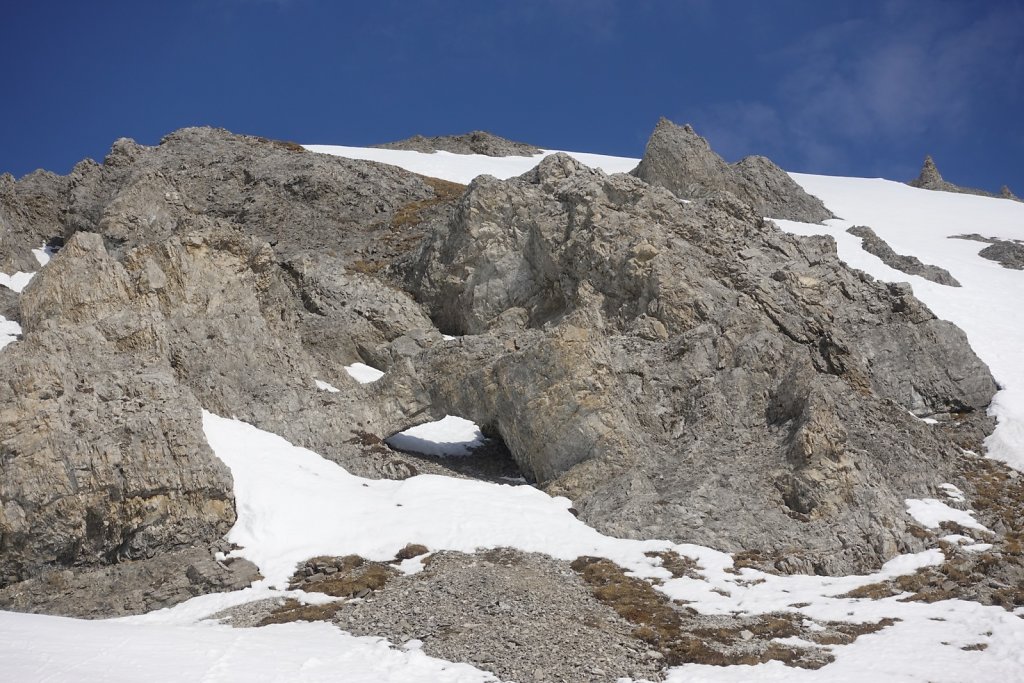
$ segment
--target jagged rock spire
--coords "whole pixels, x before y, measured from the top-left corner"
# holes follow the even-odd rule
[[[909,183],[911,186],[929,189],[939,189],[945,182],[937,168],[933,159],[930,155],[926,155],[918,178]]]

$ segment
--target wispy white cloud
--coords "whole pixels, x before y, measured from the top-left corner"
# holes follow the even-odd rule
[[[873,14],[817,28],[810,34],[796,37],[792,44],[765,56],[766,64],[779,66],[780,72],[771,101],[719,102],[696,113],[714,143],[736,156],[754,150],[771,155],[773,146],[798,151],[798,163],[810,168],[825,168],[840,160],[848,145],[871,140],[898,142],[921,135],[967,136],[982,93],[1002,93],[1008,98],[1021,90],[1024,73],[1024,7],[1021,3],[973,5],[892,0],[876,7]]]

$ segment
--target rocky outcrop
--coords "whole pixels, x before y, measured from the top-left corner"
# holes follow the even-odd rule
[[[651,184],[663,187],[684,199],[704,198],[718,192],[729,192],[752,206],[757,215],[813,223],[836,217],[817,198],[808,194],[781,169],[765,157],[752,156],[730,165],[714,152],[706,140],[697,134],[689,124],[681,127],[662,117],[657,125],[646,147],[643,158],[633,174]]]
[[[910,186],[929,190],[974,195],[986,197],[996,197],[1020,201],[1004,184],[998,195],[984,190],[959,186],[944,180],[931,156],[926,154],[919,176],[915,179],[908,182]]]
[[[544,151],[535,146],[502,138],[485,131],[474,131],[460,135],[428,137],[417,135],[403,140],[375,145],[375,147],[384,149],[407,150],[429,153],[436,151],[444,151],[459,154],[476,154],[495,157],[516,156],[534,156]]]
[[[946,270],[937,266],[924,264],[916,257],[898,254],[868,226],[853,226],[846,231],[861,239],[864,250],[876,256],[890,267],[910,275],[916,275],[943,285],[955,287],[961,287],[960,283]]]
[[[150,308],[129,308],[131,282],[123,267],[107,258],[98,235],[84,235],[72,241],[51,267],[38,274],[21,298],[23,340],[4,349],[0,384],[0,440],[4,445],[0,484],[0,585],[22,580],[49,568],[100,564],[145,557],[220,537],[229,529],[235,518],[230,474],[206,444],[200,422],[201,404],[178,384],[170,366],[159,357],[158,350],[167,343]]]
[[[60,234],[67,191],[68,179],[46,171],[35,171],[16,181],[10,174],[0,174],[0,273],[35,272],[40,266],[30,250],[39,248]]]
[[[991,245],[982,249],[978,252],[979,256],[996,262],[1008,269],[1024,270],[1024,241],[1018,240],[1007,240],[985,237],[978,234],[965,234],[961,235],[950,236],[950,239],[962,239],[986,243]]]
[[[0,586],[52,571],[86,572],[106,565],[167,555],[221,538],[234,520],[230,475],[209,449],[201,430],[201,409],[240,417],[340,460],[352,471],[372,476],[414,472],[398,455],[359,441],[358,433],[390,433],[429,418],[422,388],[401,374],[366,387],[349,378],[342,366],[364,359],[360,352],[411,334],[428,346],[441,338],[414,300],[368,272],[368,258],[384,266],[409,246],[389,246],[395,217],[412,202],[415,220],[426,220],[438,209],[432,182],[394,168],[367,162],[350,163],[271,142],[208,129],[190,129],[170,135],[155,149],[118,140],[103,165],[82,161],[66,179],[41,173],[15,182],[6,177],[0,215],[17,218],[5,246],[27,253],[56,231],[69,242],[18,298],[6,295],[5,306],[23,324],[24,338],[4,349],[1,433],[5,453],[0,468]],[[316,389],[314,379],[324,379],[342,390],[329,394]],[[419,228],[406,217],[404,241]]]
[[[84,572],[77,572],[67,568],[49,569],[32,578],[0,589],[0,609],[84,618],[107,618],[141,613],[172,606],[199,595],[245,589],[261,577],[253,564],[240,558],[216,559],[231,550],[230,544],[220,540],[208,546],[203,544],[158,554],[151,558],[119,563]]]
[[[984,248],[979,252],[979,256],[996,262],[1006,268],[1020,270],[1024,270],[1024,243],[1014,241],[1002,240],[998,240],[989,246]]]
[[[831,573],[866,568],[919,543],[907,533],[903,498],[928,490],[938,473],[955,478],[948,437],[909,415],[973,414],[980,430],[991,428],[982,414],[996,386],[957,328],[934,317],[903,285],[883,285],[839,262],[832,239],[788,236],[727,194],[683,204],[667,192],[625,175],[607,176],[557,154],[517,180],[476,179],[448,223],[426,246],[409,284],[443,329],[466,335],[454,346],[427,349],[411,358],[436,404],[501,434],[520,466],[549,491],[569,495],[585,520],[608,533],[636,537],[671,537],[735,550],[754,548],[777,555],[780,568]]]

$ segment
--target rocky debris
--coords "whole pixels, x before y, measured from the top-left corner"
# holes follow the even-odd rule
[[[315,592],[342,598],[363,598],[373,592],[381,589],[393,578],[400,574],[397,570],[384,563],[368,561],[356,554],[342,557],[319,557],[308,560],[298,567],[289,584],[289,589],[299,589],[309,592]],[[427,553],[426,547],[423,551],[415,554],[406,553],[411,557]]]
[[[409,273],[410,287],[443,330],[466,335],[456,343],[432,346],[409,356],[437,411],[464,416],[503,438],[526,476],[551,492],[573,498],[583,520],[614,536],[673,538],[730,550],[759,549],[786,571],[833,573],[866,570],[897,553],[922,547],[907,532],[903,499],[930,487],[938,471],[954,476],[956,453],[942,430],[932,430],[912,417],[961,413],[982,432],[993,425],[984,413],[996,386],[957,328],[934,317],[903,284],[885,285],[840,263],[831,238],[787,235],[726,194],[681,204],[674,196],[627,175],[605,176],[564,155],[552,155],[523,177],[503,181],[482,177],[473,182],[448,223],[436,232]]]
[[[474,131],[460,135],[429,137],[417,135],[403,140],[375,145],[374,147],[385,149],[406,150],[428,153],[443,151],[459,154],[476,154],[495,157],[518,156],[534,156],[544,151],[535,146],[502,138],[485,131]]]
[[[0,609],[51,614],[83,618],[105,618],[143,613],[171,606],[199,595],[244,589],[261,577],[253,564],[243,559],[217,559],[214,553],[225,553],[231,549],[226,542],[220,541],[208,547],[202,546],[163,553],[152,558],[78,571],[71,569],[50,569],[35,577],[0,589]]]
[[[428,558],[424,572],[395,577],[371,591],[323,605],[305,605],[293,600],[266,600],[236,607],[214,616],[239,628],[294,621],[328,621],[353,634],[383,636],[397,647],[418,639],[427,654],[449,660],[469,662],[508,681],[557,680],[569,683],[614,680],[625,675],[644,680],[661,680],[665,668],[685,663],[719,665],[754,664],[775,660],[794,667],[818,668],[833,660],[826,646],[851,643],[862,634],[877,632],[895,623],[891,620],[854,624],[813,621],[794,611],[757,615],[703,615],[657,591],[650,582],[625,575],[624,571],[604,558],[580,558],[571,563],[501,547],[471,555],[443,551]],[[329,569],[353,565],[350,558],[318,558],[315,576]],[[783,645],[776,639],[797,637],[806,642],[802,645]],[[313,582],[313,586],[331,580],[332,574]]]
[[[876,256],[890,267],[910,275],[916,275],[936,283],[953,287],[961,287],[960,283],[945,269],[937,266],[923,264],[917,257],[898,254],[868,226],[852,226],[847,232],[862,239],[862,249]]]
[[[1024,240],[1005,240],[984,237],[977,234],[963,234],[949,237],[952,239],[961,239],[982,242],[991,245],[977,252],[979,256],[996,262],[1006,268],[1020,270],[1024,269]]]
[[[926,154],[919,176],[915,179],[908,182],[910,186],[929,190],[974,195],[995,198],[1002,198],[1020,201],[1004,184],[998,195],[984,190],[959,186],[944,180],[931,156]]]
[[[712,150],[706,139],[698,135],[689,124],[681,127],[662,117],[647,144],[642,161],[632,173],[650,184],[664,187],[682,199],[704,198],[719,192],[729,192],[752,206],[757,215],[813,223],[836,217],[817,198],[808,194],[781,169],[765,157],[750,156],[730,166]]]
[[[346,603],[333,617],[338,626],[356,635],[382,635],[398,646],[417,638],[428,655],[467,663],[494,673],[503,680],[528,681],[605,681],[628,675],[638,679],[658,680],[662,662],[646,655],[652,649],[632,635],[633,626],[593,599],[567,564],[539,555],[500,549],[473,555],[446,552],[432,556],[424,573],[393,579],[384,590],[371,593],[364,600]]]

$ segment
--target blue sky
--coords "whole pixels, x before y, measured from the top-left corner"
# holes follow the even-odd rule
[[[431,135],[483,129],[546,147],[638,156],[659,115],[694,124],[729,161],[753,153],[768,155],[787,170],[904,179],[915,176],[925,153],[932,153],[947,180],[994,190],[1005,183],[1024,196],[1024,0],[986,1],[898,0],[840,3],[738,0],[426,0],[355,2],[316,0],[179,0],[175,2],[39,2],[8,2],[0,14],[0,53],[6,66],[0,108],[0,169],[19,176],[40,166],[65,174],[80,157],[102,158],[113,140],[124,135],[150,145],[175,128],[200,124],[307,143],[365,145],[421,133]]]

